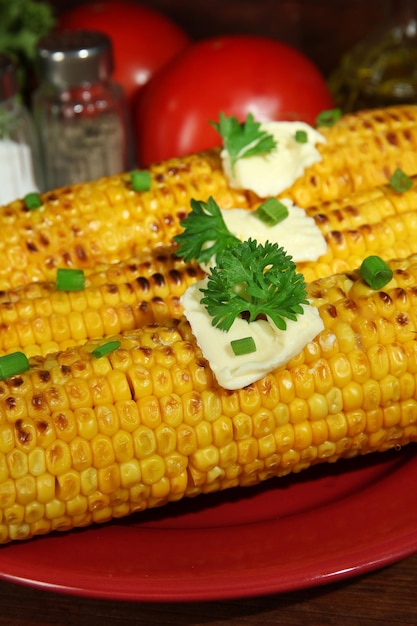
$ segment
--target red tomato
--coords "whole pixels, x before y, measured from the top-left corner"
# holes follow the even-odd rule
[[[220,144],[221,138],[208,121],[218,121],[220,111],[235,116],[242,122],[251,111],[258,122],[282,119],[302,120],[312,124],[320,111],[331,108],[334,104],[324,78],[314,64],[304,55],[295,49],[279,41],[259,36],[245,35],[226,35],[202,40],[191,45],[157,73],[140,93],[135,114],[138,157],[141,165],[210,148]]]
[[[60,17],[58,29],[92,29],[104,32],[112,39],[115,67],[114,80],[123,86],[127,96],[132,106],[137,94],[140,89],[158,69],[190,43],[188,35],[178,26],[165,16],[154,10],[128,0],[105,0],[92,2],[71,8]]]

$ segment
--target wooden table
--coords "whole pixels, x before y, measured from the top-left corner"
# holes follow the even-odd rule
[[[417,554],[372,573],[314,588],[294,592],[261,597],[217,602],[189,603],[170,603],[164,604],[127,602],[73,597],[0,581],[0,626],[127,626],[131,625],[168,626],[172,625],[191,626],[253,626],[282,624],[288,626],[404,626],[417,624]]]

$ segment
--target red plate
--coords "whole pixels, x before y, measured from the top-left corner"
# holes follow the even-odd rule
[[[363,458],[315,467],[299,475],[273,480],[254,488],[236,489],[184,501],[108,524],[0,547],[0,578],[11,581],[71,594],[105,598],[144,601],[214,600],[286,591],[321,584],[372,570],[417,552],[417,457],[415,444],[411,444],[399,453],[374,454]]]

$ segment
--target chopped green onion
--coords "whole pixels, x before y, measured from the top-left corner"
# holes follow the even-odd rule
[[[279,201],[275,198],[270,198],[264,202],[256,209],[255,213],[258,218],[268,226],[273,226],[282,221],[287,217],[289,213],[287,207],[283,203]]]
[[[120,347],[121,343],[120,341],[114,340],[115,341],[110,341],[98,347],[92,351],[92,353],[93,357],[98,358],[102,357],[116,350]]]
[[[364,259],[360,267],[360,274],[363,280],[373,289],[377,290],[385,286],[393,278],[393,273],[390,267],[379,256],[371,255]]]
[[[30,192],[32,193],[29,193],[24,196],[24,200],[26,208],[30,210],[35,210],[41,207],[43,203],[41,198],[39,194],[35,192]]]
[[[297,130],[295,134],[295,141],[298,143],[307,143],[308,139],[308,136],[306,131],[304,130]]]
[[[230,344],[235,355],[238,356],[256,352],[256,345],[253,337],[249,336],[244,338],[230,341]]]
[[[56,276],[56,289],[62,291],[79,291],[84,289],[85,285],[85,280],[84,271],[80,269],[74,269],[58,268]]]
[[[329,110],[323,111],[319,113],[316,119],[316,125],[319,126],[331,127],[341,118],[342,112],[340,108],[337,108]]]
[[[131,172],[131,179],[132,189],[137,192],[148,191],[150,190],[151,182],[151,174],[147,171],[140,171],[136,170]]]
[[[402,171],[401,169],[397,168],[392,175],[389,182],[392,188],[397,192],[402,193],[410,189],[413,183],[411,178]]]
[[[29,361],[25,354],[21,352],[15,352],[10,354],[6,355],[0,357],[0,378],[2,380],[15,375],[20,374],[30,369]]]

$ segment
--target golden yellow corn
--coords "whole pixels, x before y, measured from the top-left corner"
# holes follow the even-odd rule
[[[222,208],[236,207],[254,208],[261,200],[252,193],[232,189],[223,173],[218,148],[210,151],[153,165],[149,169],[151,176],[151,189],[144,192],[133,192],[129,173],[51,191],[42,195],[43,206],[36,210],[28,210],[21,199],[2,208],[0,215],[0,289],[4,290],[34,281],[53,280],[57,267],[92,268],[101,263],[113,263],[150,250],[159,245],[169,245],[180,229],[179,222],[186,216],[192,198],[206,201],[212,195]],[[417,174],[417,106],[409,105],[346,115],[331,128],[320,128],[328,141],[319,147],[323,161],[308,168],[293,186],[280,195],[292,198],[303,208],[325,201],[330,201],[386,182],[398,166],[411,176]]]
[[[96,272],[89,272],[86,277],[86,289],[80,292],[57,292],[53,283],[35,283],[0,293],[0,354],[23,350],[28,356],[43,355],[97,338],[125,331],[152,322],[162,323],[170,317],[179,317],[182,313],[180,298],[189,285],[203,277],[204,273],[197,264],[184,262],[175,257],[175,247],[161,249],[115,264],[99,266]],[[388,186],[376,188],[372,191],[355,194],[343,200],[307,209],[307,213],[315,218],[328,243],[328,252],[316,261],[299,263],[298,268],[309,282],[331,274],[353,270],[368,254],[376,254],[386,259],[404,257],[417,252],[417,176],[410,190],[400,194]]]
[[[285,366],[244,388],[229,392],[218,386],[209,366],[200,351],[185,320],[147,326],[116,337],[122,346],[104,357],[94,358],[91,350],[101,343],[97,340],[45,358],[32,358],[30,370],[0,383],[0,543],[90,525],[191,496],[239,486],[249,486],[273,477],[301,471],[315,464],[403,446],[417,440],[417,256],[392,263],[393,279],[382,291],[373,291],[358,278],[357,271],[327,278],[309,285],[309,296],[318,307],[326,328]]]
[[[416,174],[417,156],[415,149],[417,138],[417,130],[416,121],[417,105],[407,105],[360,111],[344,115],[335,125],[327,128],[320,127],[319,131],[325,136],[326,142],[319,147],[323,159],[309,168],[303,177],[296,181],[289,191],[281,195],[293,198],[299,206],[306,207],[318,202],[329,201],[388,182],[393,172],[398,168],[410,175]]]
[[[37,283],[0,293],[0,354],[11,353],[21,349],[28,356],[43,355],[83,343],[92,338],[99,338],[122,332],[154,322],[162,322],[167,319],[181,317],[183,310],[179,299],[188,286],[206,275],[197,264],[186,264],[171,252],[158,252],[143,258],[103,267],[97,272],[86,277],[85,290],[68,292],[57,290],[54,283]]]

